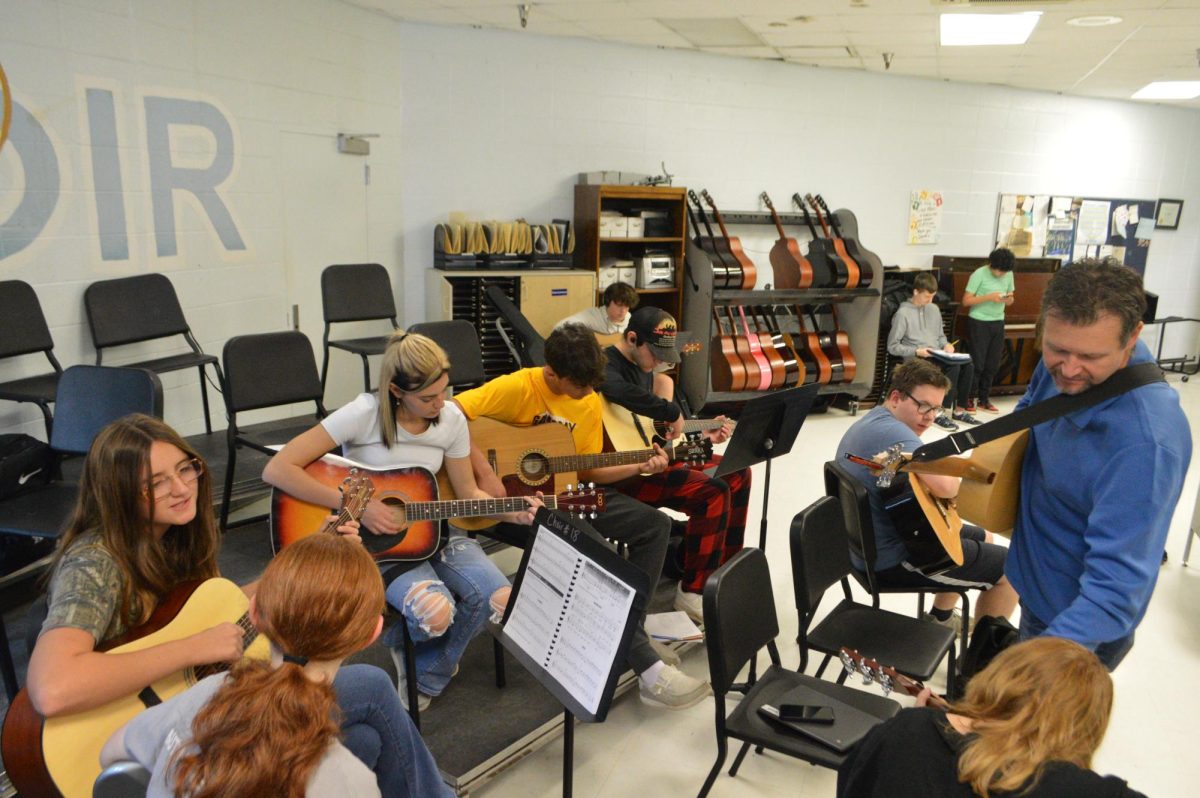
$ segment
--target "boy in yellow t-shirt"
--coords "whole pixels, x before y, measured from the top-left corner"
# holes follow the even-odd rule
[[[555,329],[545,343],[546,366],[525,368],[453,397],[469,420],[483,416],[518,426],[558,422],[570,427],[578,455],[599,453],[603,446],[601,403],[594,389],[605,380],[606,358],[593,333],[581,325],[569,323]],[[576,519],[572,522],[597,538],[625,542],[629,551],[629,561],[648,575],[652,586],[659,582],[670,529],[670,518],[645,504],[613,490],[605,490],[605,510],[589,523]],[[662,661],[650,643],[640,618],[628,651],[628,664],[639,676],[641,700],[648,705],[680,710],[698,703],[710,693],[709,685]],[[667,456],[655,445],[655,454],[644,463],[591,469],[579,472],[580,479],[605,486],[642,473],[660,473],[668,466]],[[504,531],[528,534],[528,527],[516,527]],[[489,479],[480,483],[487,490]],[[489,483],[502,489],[493,478]]]

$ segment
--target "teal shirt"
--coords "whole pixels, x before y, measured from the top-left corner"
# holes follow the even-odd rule
[[[976,296],[986,295],[995,292],[1012,292],[1014,288],[1014,280],[1012,271],[1003,274],[999,279],[992,275],[990,266],[985,265],[980,267],[973,272],[966,287],[965,291]],[[969,308],[969,316],[980,321],[1000,321],[1004,319],[1005,311],[1005,305],[1001,302],[988,301],[977,304]]]

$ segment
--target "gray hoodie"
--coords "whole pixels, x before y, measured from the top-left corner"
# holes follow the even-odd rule
[[[914,357],[917,348],[926,347],[941,350],[947,345],[947,339],[943,330],[942,316],[936,304],[932,303],[919,307],[906,300],[895,313],[888,339],[887,349],[892,355],[908,358]]]

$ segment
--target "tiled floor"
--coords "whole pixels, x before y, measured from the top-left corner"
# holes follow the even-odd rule
[[[1191,569],[1180,565],[1200,476],[1193,463],[1166,547],[1171,561],[1163,567],[1152,606],[1138,631],[1137,645],[1114,675],[1117,702],[1108,734],[1094,765],[1098,771],[1121,775],[1133,787],[1152,797],[1194,795],[1196,774],[1194,723],[1200,712],[1196,681],[1200,674],[1200,625],[1196,621],[1200,600],[1200,544],[1193,553]],[[578,727],[576,735],[574,794],[583,798],[624,798],[637,795],[688,796],[696,794],[715,756],[712,699],[682,712],[667,712],[644,706],[631,693],[617,701],[604,724]],[[782,631],[780,641],[785,664],[794,667],[799,658],[794,639],[797,620],[792,601],[786,537],[792,515],[822,494],[821,467],[854,417],[836,410],[807,420],[794,452],[774,465],[767,551],[771,564],[774,593]],[[836,774],[768,752],[762,756],[749,756],[735,779],[722,773],[711,794],[715,798],[738,796],[834,796]],[[555,742],[521,761],[478,792],[485,798],[550,798],[561,794],[561,745]],[[1200,429],[1200,384],[1170,377],[1171,384],[1179,389],[1194,433]],[[684,668],[697,677],[708,673],[704,650],[698,646],[685,655]],[[748,535],[756,541],[761,503],[761,482],[756,482]],[[913,612],[911,599],[896,598],[884,604],[894,610]],[[997,399],[1002,411],[1010,410],[1016,399]],[[935,679],[935,689],[945,684]]]

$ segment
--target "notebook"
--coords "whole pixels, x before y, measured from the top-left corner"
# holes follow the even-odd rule
[[[805,686],[799,686],[779,696],[774,703],[761,706],[758,712],[779,726],[798,733],[839,753],[846,753],[876,725],[882,721],[878,718],[824,693]],[[778,720],[778,706],[785,704],[832,706],[836,719],[833,724],[786,722]]]

